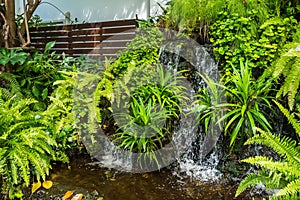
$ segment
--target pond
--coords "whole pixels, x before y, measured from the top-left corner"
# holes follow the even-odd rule
[[[230,184],[225,180],[221,180],[217,182],[203,182],[199,180],[191,180],[188,176],[176,174],[173,169],[167,168],[154,172],[137,174],[121,172],[100,167],[90,160],[85,158],[77,158],[67,165],[63,165],[55,166],[50,178],[53,183],[53,187],[48,190],[41,188],[31,196],[30,200],[51,199],[61,199],[67,191],[75,191],[69,199],[76,194],[83,194],[83,199],[108,200],[135,200],[139,199],[152,200],[175,200],[180,199],[191,200],[196,199],[215,200],[250,199],[262,199],[261,196],[248,192],[238,198],[233,198],[238,184]]]

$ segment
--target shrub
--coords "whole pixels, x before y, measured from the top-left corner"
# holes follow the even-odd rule
[[[67,161],[66,156],[61,152],[59,157],[55,150],[57,144],[54,139],[50,136],[47,130],[49,127],[49,122],[41,112],[31,111],[29,106],[37,101],[30,99],[24,99],[14,102],[14,97],[6,101],[1,101],[0,104],[0,154],[0,175],[3,182],[2,185],[2,193],[11,199],[23,197],[22,189],[30,185],[31,178],[38,180],[42,179],[45,180],[51,168],[51,161],[56,160]]]

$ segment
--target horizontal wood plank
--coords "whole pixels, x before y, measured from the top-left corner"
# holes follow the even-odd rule
[[[99,29],[82,30],[78,30],[72,31],[73,30],[67,31],[63,30],[57,31],[51,31],[33,32],[31,33],[31,37],[34,38],[40,38],[47,37],[60,36],[64,37],[77,36],[88,36],[106,34],[111,34],[130,33],[134,34],[135,30],[135,28],[129,27],[122,27],[120,28]]]
[[[137,26],[137,24],[136,20],[120,20],[116,21],[112,21],[93,23],[80,24],[66,25],[50,26],[38,27],[30,28],[30,32],[42,31],[59,30],[72,30],[76,29],[93,28],[104,28],[122,26],[129,26],[133,27],[133,28]]]
[[[88,42],[94,42],[106,40],[114,41],[112,40],[119,41],[128,41],[132,40],[135,36],[136,35],[130,34],[126,35],[113,35],[99,36],[95,36],[77,37],[59,38],[32,38],[32,43],[46,43],[51,41],[62,42],[70,42],[68,43],[75,42],[83,42],[81,41]]]
[[[56,43],[54,47],[55,48],[119,48],[126,47],[126,44],[129,42],[118,42],[120,41],[114,42],[108,42],[102,41],[104,42],[97,41],[96,42],[90,43],[78,42],[80,43],[69,43],[71,44],[63,43]],[[46,43],[38,43],[33,45],[36,47],[37,48],[45,48]]]
[[[78,49],[66,50],[62,50],[55,49],[51,50],[54,51],[59,54],[65,52],[63,53],[71,55],[74,54],[101,54],[99,55],[104,54],[117,54],[115,53],[119,51],[122,49],[92,49],[94,50],[88,49]]]

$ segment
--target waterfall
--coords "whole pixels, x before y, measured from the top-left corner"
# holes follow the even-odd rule
[[[172,39],[168,38],[163,41],[165,41],[160,50],[160,61],[165,69],[174,73],[178,71],[188,69],[188,77],[182,82],[186,88],[188,100],[184,104],[183,111],[172,136],[172,141],[161,149],[154,152],[159,159],[160,167],[167,167],[176,162],[174,173],[180,176],[184,174],[192,178],[207,181],[213,181],[217,180],[221,177],[221,173],[216,169],[220,156],[220,152],[216,146],[216,144],[220,131],[216,131],[217,134],[213,136],[210,134],[205,135],[195,122],[196,113],[191,113],[194,97],[198,89],[206,86],[197,73],[206,74],[211,78],[218,81],[219,77],[217,66],[204,46],[201,46],[196,42],[190,39],[184,38],[178,39],[177,37]],[[99,80],[97,76],[90,82],[86,81],[91,78],[89,74],[79,78],[74,97],[74,109],[76,118],[77,126],[81,133],[81,139],[89,153],[99,161],[98,164],[104,167],[113,168],[117,170],[138,173],[154,171],[158,169],[158,167],[146,161],[143,165],[139,164],[141,153],[134,153],[118,148],[105,134],[97,122],[95,111],[91,107],[95,106],[93,99],[93,92],[96,88]],[[82,114],[82,110],[87,110],[87,113]]]
[[[217,168],[221,154],[221,150],[217,146],[212,148],[206,149],[208,144],[216,145],[216,141],[208,141],[212,139],[209,136],[202,133],[200,127],[194,123],[192,123],[195,119],[195,115],[189,115],[186,117],[181,118],[179,127],[174,132],[173,139],[177,145],[182,144],[182,138],[184,135],[187,140],[184,145],[187,145],[184,152],[181,151],[177,156],[177,165],[174,170],[174,174],[178,176],[187,176],[193,179],[205,181],[218,181],[222,176],[221,172]],[[185,46],[180,45],[176,45],[177,40],[175,43],[169,42],[162,47],[160,51],[160,62],[169,70],[176,72],[179,70],[183,70],[188,69],[190,78],[191,88],[187,96],[193,101],[197,90],[202,87],[205,87],[205,84],[196,72],[207,75],[217,81],[219,77],[217,64],[215,62],[211,57],[206,49],[206,47],[195,44],[194,42],[192,46],[189,40],[189,45]],[[184,112],[188,113],[194,108],[189,108],[187,111],[185,108]],[[184,148],[177,146],[179,150]]]

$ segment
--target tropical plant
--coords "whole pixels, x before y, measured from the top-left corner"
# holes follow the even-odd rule
[[[288,101],[289,109],[292,110],[294,106],[295,100],[296,94],[297,96],[300,80],[300,30],[300,26],[298,26],[297,31],[294,36],[294,38],[293,42],[288,43],[284,46],[285,52],[282,53],[279,59],[276,60],[274,66],[271,70],[273,74],[274,77],[279,78],[281,74],[285,79],[278,92],[277,93],[276,97],[285,96],[287,95]]]
[[[215,81],[206,75],[206,76],[199,74],[199,75],[205,83],[207,87],[200,88],[196,95],[196,99],[193,103],[193,105],[196,105],[192,111],[191,113],[197,113],[196,118],[196,123],[203,125],[205,133],[214,134],[214,127],[218,121],[224,114],[224,107],[221,105],[225,103],[225,91],[223,86],[222,85],[222,81],[221,79],[219,83],[215,83]],[[222,129],[222,124],[218,122],[218,126]]]
[[[252,173],[248,175],[240,184],[236,192],[236,196],[240,195],[243,191],[249,187],[252,187],[258,184],[265,184],[268,190],[275,189],[276,193],[269,199],[299,199],[300,187],[300,175],[299,171],[300,163],[300,153],[299,144],[294,140],[290,138],[285,136],[275,135],[269,132],[266,132],[258,128],[257,129],[260,134],[258,134],[248,140],[245,144],[256,144],[263,145],[267,146],[271,148],[280,156],[281,156],[282,160],[276,161],[271,158],[265,156],[261,156],[251,157],[241,161],[252,164],[263,168],[256,173]],[[275,102],[284,115],[285,115],[294,128],[298,136],[300,136],[300,130],[299,115],[300,107],[298,107],[298,113],[291,113],[279,103]]]
[[[174,120],[179,119],[179,115],[182,111],[181,109],[186,99],[185,90],[186,88],[181,83],[182,79],[181,72],[177,72],[173,74],[164,71],[163,67],[159,65],[155,71],[149,74],[147,73],[144,74],[137,72],[139,76],[135,76],[135,73],[130,73],[125,75],[122,83],[119,82],[115,84],[118,86],[117,90],[127,91],[122,95],[117,91],[115,96],[128,96],[129,103],[120,98],[115,98],[116,103],[119,107],[113,114],[118,120],[117,120],[119,128],[114,136],[114,142],[118,143],[118,148],[128,149],[129,151],[137,153],[142,153],[141,162],[142,162],[148,159],[150,163],[154,162],[160,168],[155,152],[163,147],[163,145],[169,143],[174,127]],[[149,83],[141,81],[150,76],[157,73],[158,77],[151,79]],[[138,71],[144,71],[144,68],[134,68]],[[133,82],[137,83],[136,87],[131,88]],[[125,109],[129,107],[129,112]],[[154,66],[149,66],[153,69]]]
[[[4,71],[10,70],[6,67],[5,66],[7,65],[12,66],[17,65],[15,64],[21,65],[25,62],[28,56],[22,49],[15,49],[9,50],[5,48],[1,48],[0,51],[0,65],[4,66],[4,68],[7,68]]]
[[[122,113],[117,117],[121,117],[127,121],[118,131],[115,135],[114,143],[115,141],[118,145],[118,148],[128,149],[129,151],[137,153],[142,153],[147,154],[147,157],[150,158],[150,162],[155,161],[159,168],[159,163],[155,155],[155,151],[163,147],[164,140],[169,141],[170,134],[165,127],[166,120],[171,118],[172,116],[167,110],[160,106],[153,105],[151,98],[145,105],[141,97],[137,99],[132,96],[132,102],[130,106],[131,115],[127,115],[126,113]]]
[[[254,127],[260,126],[265,130],[270,130],[271,126],[266,117],[266,109],[272,110],[271,105],[269,101],[271,88],[273,79],[267,77],[267,73],[263,75],[257,80],[253,79],[251,71],[246,63],[240,62],[240,71],[232,64],[233,73],[230,79],[228,79],[225,83],[214,83],[214,81],[208,78],[201,76],[209,88],[203,88],[197,96],[199,98],[193,103],[198,105],[193,112],[198,112],[196,119],[204,125],[206,132],[209,132],[208,127],[214,127],[215,123],[220,126],[224,126],[224,135],[230,135],[230,147],[234,144],[239,135],[241,136],[240,141],[241,143],[246,138],[254,135],[256,131],[255,131]],[[222,99],[223,95],[227,97],[227,104],[225,99]]]
[[[30,184],[31,178],[38,180],[42,179],[45,180],[51,168],[51,161],[58,160],[67,161],[66,157],[62,152],[59,158],[55,150],[57,144],[54,139],[50,137],[48,132],[49,124],[48,120],[43,115],[43,113],[31,111],[29,106],[37,101],[30,99],[24,99],[14,102],[14,97],[8,100],[0,102],[0,135],[0,157],[2,188],[2,193],[7,197],[11,199],[18,198],[22,198],[23,195],[22,190]]]
[[[47,109],[44,113],[48,118],[52,125],[50,135],[56,140],[58,149],[65,151],[70,148],[78,145],[79,136],[76,130],[75,121],[75,117],[73,111],[72,112],[73,106],[73,93],[74,87],[76,82],[77,72],[60,72],[65,79],[55,81],[54,84],[58,86],[53,92],[49,98],[51,102]]]
[[[242,138],[241,143],[245,137],[251,137],[256,132],[254,127],[261,126],[265,130],[270,130],[271,126],[269,122],[266,118],[266,109],[272,110],[271,105],[269,100],[270,98],[269,94],[271,90],[272,84],[273,79],[268,77],[267,74],[264,74],[256,80],[253,79],[251,71],[246,63],[240,62],[240,70],[237,70],[232,64],[233,72],[232,77],[225,84],[225,91],[227,92],[229,99],[229,103],[223,105],[228,107],[228,112],[218,121],[228,120],[225,124],[224,131],[225,135],[230,134],[231,139],[230,141],[230,145],[233,145],[239,133],[241,134]]]
[[[54,52],[50,52],[51,48],[55,45],[55,42],[50,42],[46,44],[45,49],[43,53],[37,52],[39,51],[32,52],[30,56],[28,56],[27,61],[20,66],[12,68],[11,73],[15,74],[17,80],[21,86],[22,92],[25,96],[36,99],[40,102],[34,106],[36,110],[46,110],[47,105],[50,103],[48,97],[56,87],[53,83],[57,80],[62,79],[61,75],[58,71],[72,71],[76,68],[71,64],[75,62],[74,58],[56,55]]]

